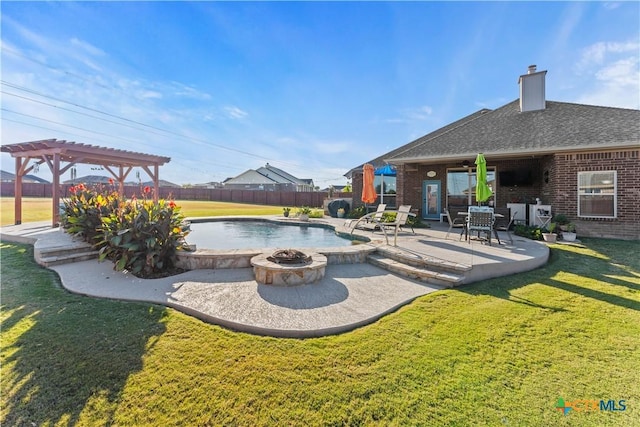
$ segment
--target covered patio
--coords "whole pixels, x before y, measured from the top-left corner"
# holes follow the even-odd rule
[[[123,193],[125,180],[134,167],[140,167],[149,175],[154,185],[153,197],[157,202],[159,191],[159,166],[169,162],[170,158],[166,157],[72,142],[63,140],[49,139],[14,144],[2,145],[1,151],[8,153],[15,159],[15,225],[22,224],[22,187],[23,177],[33,171],[36,166],[43,164],[47,164],[53,176],[52,189],[52,227],[56,227],[60,222],[59,212],[61,175],[77,164],[85,164],[101,166],[110,173],[118,184],[119,192]]]

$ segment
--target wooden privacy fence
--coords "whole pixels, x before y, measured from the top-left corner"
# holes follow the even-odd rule
[[[215,201],[295,207],[299,206],[322,207],[324,199],[328,197],[328,192],[302,192],[280,191],[238,190],[225,189],[189,188],[181,188],[161,187],[159,197],[164,198],[172,198],[176,200],[200,200]],[[23,197],[52,197],[52,184],[30,183],[23,183]],[[15,197],[15,187],[13,182],[1,182],[1,197]],[[124,191],[125,196],[141,195],[141,188],[137,186],[125,186]],[[61,185],[61,197],[69,197],[71,185]],[[336,193],[333,198],[350,198],[352,193]]]

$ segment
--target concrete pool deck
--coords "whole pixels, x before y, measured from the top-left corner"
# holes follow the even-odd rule
[[[58,273],[63,286],[71,292],[96,297],[156,303],[171,307],[208,322],[235,330],[262,335],[300,338],[321,336],[345,332],[373,322],[420,296],[445,289],[441,286],[409,279],[369,263],[327,264],[325,277],[317,283],[292,287],[276,287],[256,283],[251,268],[200,269],[161,279],[140,279],[128,274],[114,271],[111,262],[101,263],[94,259],[48,267]],[[490,246],[474,241],[470,243],[459,241],[458,234],[453,233],[445,240],[447,228],[439,223],[433,223],[432,228],[398,233],[398,247],[385,246],[383,233],[359,232],[373,239],[368,245],[387,251],[401,252],[406,256],[420,258],[426,257],[467,266],[466,283],[533,269],[545,264],[549,253],[547,245],[514,236],[514,243]],[[37,252],[45,247],[70,247],[83,245],[59,229],[50,227],[50,223],[31,223],[0,228],[0,235],[3,241],[33,244]],[[345,224],[343,219],[325,218],[317,221],[334,226],[338,230]]]

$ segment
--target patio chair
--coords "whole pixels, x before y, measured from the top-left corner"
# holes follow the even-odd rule
[[[486,234],[489,245],[491,245],[491,236],[494,231],[493,227],[494,223],[494,213],[492,208],[486,207],[470,206],[468,212],[468,216],[466,229],[468,242],[470,243],[471,239],[471,233],[473,232],[484,233]]]
[[[496,231],[505,231],[510,239],[510,242],[513,246],[513,239],[510,230],[513,223],[518,212],[519,211],[514,211],[510,217],[501,218],[497,218],[495,222],[494,229]]]
[[[456,217],[457,218],[452,219],[451,215],[448,209],[446,207],[444,210],[449,224],[449,228],[445,238],[446,240],[452,229],[457,228],[461,228],[460,238],[459,241],[462,237],[462,235],[465,231],[466,224],[464,220],[460,218]]]
[[[365,215],[357,220],[347,220],[345,223],[345,227],[348,227],[352,229],[352,233],[355,228],[366,230],[374,231],[380,228],[378,224],[382,219],[384,213],[386,209],[386,204],[379,204],[376,211]]]
[[[409,226],[414,235],[415,232],[411,224],[408,223],[408,219],[410,215],[411,205],[401,205],[398,209],[394,222],[382,222],[382,218],[378,219],[380,227],[394,227],[401,230],[405,226]],[[376,219],[373,220],[376,221]]]
[[[383,218],[384,213],[386,209],[386,204],[378,204],[376,211],[370,214],[371,216],[366,219],[367,215],[363,218],[367,221],[359,225],[362,230],[363,229],[368,230],[373,232],[380,229],[379,223],[381,223]]]
[[[415,216],[415,214],[411,213],[411,205],[402,205],[397,209],[396,217],[394,222],[383,222],[381,221],[377,223],[382,230],[385,235],[385,238],[388,245],[388,238],[387,234],[386,229],[393,227],[394,229],[394,246],[397,246],[397,238],[398,230],[403,226],[409,224],[407,223],[409,216]],[[413,233],[415,234],[414,228],[410,225]]]

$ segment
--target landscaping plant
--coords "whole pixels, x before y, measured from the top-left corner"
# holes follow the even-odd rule
[[[110,187],[100,184],[90,188],[83,184],[79,184],[70,188],[71,197],[67,199],[63,199],[64,211],[61,216],[61,225],[68,233],[81,238],[90,244],[95,245],[96,236],[98,235],[101,224],[101,217],[115,211],[123,200],[113,186],[113,181],[110,180]]]
[[[189,227],[175,202],[162,199],[157,202],[146,199],[151,190],[146,186],[143,192],[143,199],[135,199],[120,204],[116,210],[101,218],[100,239],[97,244],[100,249],[100,260],[109,259],[115,263],[114,269],[118,271],[127,270],[133,274],[143,277],[155,277],[171,270],[175,267],[177,251],[188,249],[185,238],[189,231]]]
[[[128,201],[118,194],[113,187],[109,188],[99,185],[92,188],[80,184],[71,189],[72,196],[64,202],[66,212],[62,219],[62,226],[67,232],[81,236],[99,250],[99,260],[109,259],[114,262],[114,269],[118,271],[126,270],[140,277],[156,277],[171,272],[175,267],[177,251],[188,249],[185,238],[189,231],[189,227],[175,202],[162,199],[157,202],[147,199],[152,190],[147,186],[143,188],[141,200],[135,197]]]

